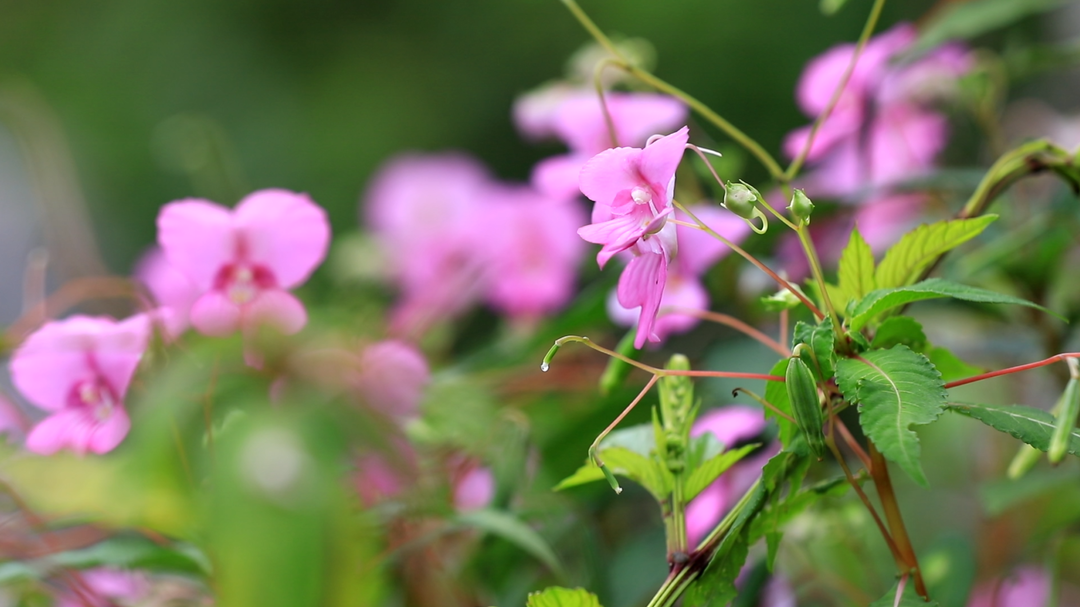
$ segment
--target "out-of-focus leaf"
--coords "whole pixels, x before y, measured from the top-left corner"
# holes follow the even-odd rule
[[[108,566],[127,569],[144,569],[153,571],[209,574],[211,565],[206,555],[196,547],[186,544],[181,544],[174,546],[160,545],[142,536],[119,536],[105,540],[87,548],[60,553],[47,559],[57,565],[81,569],[102,566]]]
[[[563,571],[556,555],[547,542],[532,528],[510,513],[488,509],[460,513],[455,519],[458,523],[485,531],[502,538],[512,543],[539,560],[553,572],[561,576]]]
[[[958,39],[969,39],[1008,25],[1028,16],[1069,4],[1069,0],[973,0],[971,1],[951,4],[923,29],[910,54],[917,55],[929,50],[949,40]]]
[[[844,301],[832,301],[833,305],[841,309],[845,308],[848,302],[861,299],[867,294],[876,289],[873,253],[869,245],[863,238],[855,226],[852,231],[849,241],[842,253],[838,265],[838,288],[844,295]]]
[[[926,602],[915,593],[913,580],[908,579],[905,585],[903,593],[899,601],[896,600],[899,587],[899,580],[879,599],[870,604],[869,607],[938,607],[939,603],[933,600]]]
[[[559,587],[549,587],[542,591],[528,594],[526,607],[601,607],[597,597],[581,588],[570,589]]]
[[[726,452],[707,460],[700,466],[693,470],[686,482],[684,491],[685,499],[690,500],[695,497],[729,468],[759,446],[755,444],[744,446],[736,450]]]
[[[975,577],[977,568],[975,548],[968,538],[954,535],[945,537],[935,542],[924,554],[920,555],[920,567],[930,595],[944,605],[966,606]]]
[[[1074,487],[1076,479],[1075,471],[1062,468],[1049,468],[1032,472],[1017,480],[999,479],[982,484],[979,489],[979,495],[986,513],[991,516],[997,516],[1018,505],[1033,499],[1059,491],[1066,487]]]
[[[977,375],[983,372],[983,369],[967,364],[956,356],[950,351],[943,347],[935,346],[930,349],[926,354],[931,362],[938,370],[941,373],[943,381],[948,382]]]
[[[655,449],[655,437],[653,428],[651,424],[642,424],[636,426],[611,432],[600,444],[601,451],[609,448],[620,447],[628,450],[647,458],[652,456]]]
[[[887,350],[875,350],[864,353],[861,357],[841,360],[837,367],[837,383],[846,400],[858,404],[861,427],[885,457],[899,464],[915,481],[924,486],[928,484],[921,466],[919,439],[910,426],[929,424],[938,418],[945,404],[945,392],[940,375],[923,355],[915,353],[905,346],[899,345]]]
[[[894,288],[876,290],[854,306],[849,323],[852,330],[861,329],[878,315],[893,308],[917,301],[942,298],[951,298],[980,303],[1020,305],[1037,309],[1065,320],[1061,316],[1039,305],[1020,298],[953,282],[938,278],[932,278],[913,285]]]
[[[849,0],[820,0],[819,8],[823,14],[831,16],[840,10]]]
[[[1044,452],[1049,449],[1050,439],[1055,427],[1056,421],[1053,415],[1045,411],[1020,405],[994,405],[954,402],[947,402],[945,409],[976,419],[997,430],[1008,434]],[[1074,428],[1070,433],[1067,452],[1076,455],[1080,455],[1080,430]]]
[[[923,353],[927,345],[927,339],[923,331],[921,324],[912,318],[905,316],[887,318],[878,328],[871,343],[871,348],[878,349],[888,349],[898,344],[902,344],[919,353]]]
[[[985,215],[975,218],[943,221],[928,225],[924,224],[907,233],[887,251],[875,271],[875,284],[877,289],[887,289],[909,285],[916,281],[921,272],[943,254],[978,235],[992,222],[997,219],[997,215]]]

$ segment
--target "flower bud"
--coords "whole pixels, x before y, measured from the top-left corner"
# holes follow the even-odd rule
[[[757,196],[747,185],[740,183],[729,182],[725,190],[725,194],[723,206],[740,217],[748,220],[755,217],[755,204],[757,200]]]
[[[812,451],[820,460],[824,455],[826,449],[822,427],[824,422],[818,390],[811,371],[804,361],[798,355],[790,357],[785,376],[785,384],[792,411],[799,427],[803,432]]]
[[[810,217],[814,209],[814,205],[804,193],[802,190],[796,189],[787,208],[792,218],[801,225],[808,225],[810,222]]]

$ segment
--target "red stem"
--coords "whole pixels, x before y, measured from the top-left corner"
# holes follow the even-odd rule
[[[1022,365],[990,372],[967,378],[945,383],[944,388],[948,389],[1000,376],[1027,370],[1044,366],[1057,362],[1063,361],[1069,358],[1080,358],[1080,353],[1062,353],[1043,360]]]

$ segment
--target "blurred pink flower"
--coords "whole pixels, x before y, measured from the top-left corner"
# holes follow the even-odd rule
[[[575,205],[559,203],[527,186],[513,186],[495,184],[485,193],[489,204],[487,224],[494,227],[479,244],[487,249],[488,282],[484,289],[484,299],[495,309],[516,318],[532,319],[557,310],[571,298],[577,269],[587,247],[576,234],[577,228],[585,222],[584,211]]]
[[[136,265],[135,278],[146,286],[157,305],[167,312],[160,315],[167,337],[172,339],[180,335],[188,327],[190,309],[201,293],[198,287],[183,273],[170,264],[160,247],[154,247],[145,253]]]
[[[691,501],[686,510],[686,520],[688,540],[692,546],[702,540],[723,515],[753,483],[760,473],[763,466],[773,454],[774,449],[767,449],[764,453],[752,456],[737,463]],[[691,431],[691,437],[697,437],[711,432],[726,448],[760,434],[766,425],[763,412],[759,409],[742,405],[729,405],[703,415],[695,422]]]
[[[1006,578],[984,582],[976,587],[968,603],[968,607],[1040,607],[1046,604],[1050,591],[1050,578],[1044,570],[1038,567],[1027,566],[1018,569]]]
[[[927,172],[946,142],[947,128],[945,117],[929,107],[928,103],[952,95],[958,77],[970,69],[972,61],[961,46],[945,45],[907,64],[896,64],[896,58],[914,43],[917,33],[911,24],[902,24],[870,40],[835,107],[818,132],[808,155],[811,171],[800,183],[811,197],[866,198],[882,188]],[[809,63],[798,83],[796,96],[800,106],[808,116],[815,117],[823,111],[846,70],[856,47],[852,43],[832,48]],[[794,158],[805,146],[811,127],[806,126],[789,134],[784,143],[785,153]]]
[[[573,199],[579,195],[578,178],[583,165],[596,154],[613,147],[644,145],[648,137],[656,133],[669,131],[685,121],[688,111],[682,102],[670,96],[652,93],[605,92],[604,99],[616,136],[613,142],[599,97],[594,90],[580,89],[575,90],[555,85],[521,97],[515,103],[515,121],[522,132],[532,138],[555,136],[568,145],[569,153],[544,159],[533,168],[532,183],[541,192],[557,200]]]
[[[359,371],[354,380],[356,388],[370,407],[396,420],[416,416],[426,386],[430,381],[430,370],[423,354],[410,344],[399,340],[390,339],[369,345],[359,354]]]
[[[218,336],[227,335],[239,329],[249,330],[268,323],[287,335],[298,331],[307,323],[307,314],[302,303],[287,291],[304,282],[325,257],[329,243],[330,231],[326,213],[306,195],[278,189],[266,189],[251,193],[232,210],[205,200],[187,199],[169,203],[158,215],[159,243],[170,264],[189,278],[202,293],[189,310],[191,323],[203,334]]]
[[[14,386],[33,404],[51,413],[31,430],[26,440],[27,449],[47,456],[67,446],[80,455],[90,451],[101,454],[110,451],[120,443],[130,428],[130,420],[123,406],[125,393],[147,345],[150,330],[148,316],[138,315],[119,323],[110,318],[78,316],[47,323],[28,337],[12,356],[10,370]]]
[[[489,506],[494,497],[495,488],[494,477],[490,469],[483,466],[474,466],[469,468],[453,482],[453,502],[456,509],[461,512],[476,510]]]
[[[145,573],[134,571],[125,571],[103,567],[81,571],[80,578],[85,583],[83,592],[67,591],[57,597],[56,607],[113,607],[119,604],[125,605],[142,600],[150,592],[150,585]]]
[[[654,329],[655,334],[662,340],[674,333],[682,333],[697,325],[699,318],[676,312],[676,308],[707,310],[710,304],[707,292],[699,279],[712,265],[728,254],[730,248],[701,230],[678,225],[676,229],[678,255],[669,267]],[[700,205],[689,208],[696,217],[733,242],[740,242],[749,234],[750,228],[742,219],[719,207]],[[613,321],[620,325],[631,326],[639,322],[640,309],[631,309],[621,305],[614,291],[607,301],[607,310]],[[676,211],[675,215],[679,220],[690,221],[681,212]]]
[[[408,464],[411,464],[413,452],[404,441],[394,441],[398,445],[404,461],[392,463],[385,454],[377,452],[364,453],[356,461],[357,469],[353,477],[358,494],[365,507],[371,507],[387,500],[396,498],[404,492],[412,481]]]

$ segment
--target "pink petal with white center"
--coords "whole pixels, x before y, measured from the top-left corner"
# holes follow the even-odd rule
[[[193,326],[202,334],[217,337],[227,336],[237,331],[240,327],[242,312],[240,306],[232,301],[223,293],[219,291],[211,291],[206,293],[195,302],[190,311],[190,319]]]
[[[642,149],[628,147],[610,149],[595,156],[582,167],[579,177],[580,190],[584,195],[595,202],[610,205],[620,192],[630,192],[633,188],[645,185],[642,177],[638,170],[638,165]]]
[[[661,253],[646,253],[634,257],[621,274],[617,288],[618,303],[627,308],[641,307],[634,347],[641,348],[647,339],[654,342],[660,341],[659,336],[655,334],[654,327],[659,306],[663,293],[667,272],[667,257]]]
[[[209,290],[213,285],[219,269],[236,258],[236,241],[232,213],[225,207],[205,200],[195,199],[186,199],[166,204],[160,211],[157,219],[158,233],[158,242],[169,262],[178,270],[189,278],[202,291]]]
[[[302,303],[290,293],[280,290],[267,290],[262,292],[245,308],[243,323],[246,329],[252,329],[265,325],[273,327],[283,334],[290,335],[299,331],[306,325],[307,319],[306,311]]]
[[[151,329],[150,318],[144,314],[138,314],[116,323],[108,319],[102,319],[103,326],[93,353],[96,370],[114,392],[117,398],[122,398],[125,393],[149,341]]]
[[[304,282],[326,256],[330,238],[330,228],[326,212],[306,195],[279,189],[265,189],[251,193],[243,199],[235,209],[235,226],[242,235],[247,261],[264,266],[272,272],[279,288],[290,289]]]
[[[596,258],[601,270],[614,255],[631,247],[645,234],[645,226],[642,219],[650,214],[647,209],[641,206],[639,211],[627,215],[617,216],[610,220],[599,224],[592,224],[582,227],[577,230],[578,235],[585,241],[604,245]]]
[[[655,195],[664,197],[664,200],[654,200],[658,211],[667,206],[670,202],[672,186],[676,171],[684,153],[689,136],[688,127],[684,126],[676,132],[658,139],[645,147],[640,156],[640,173],[653,189]]]

